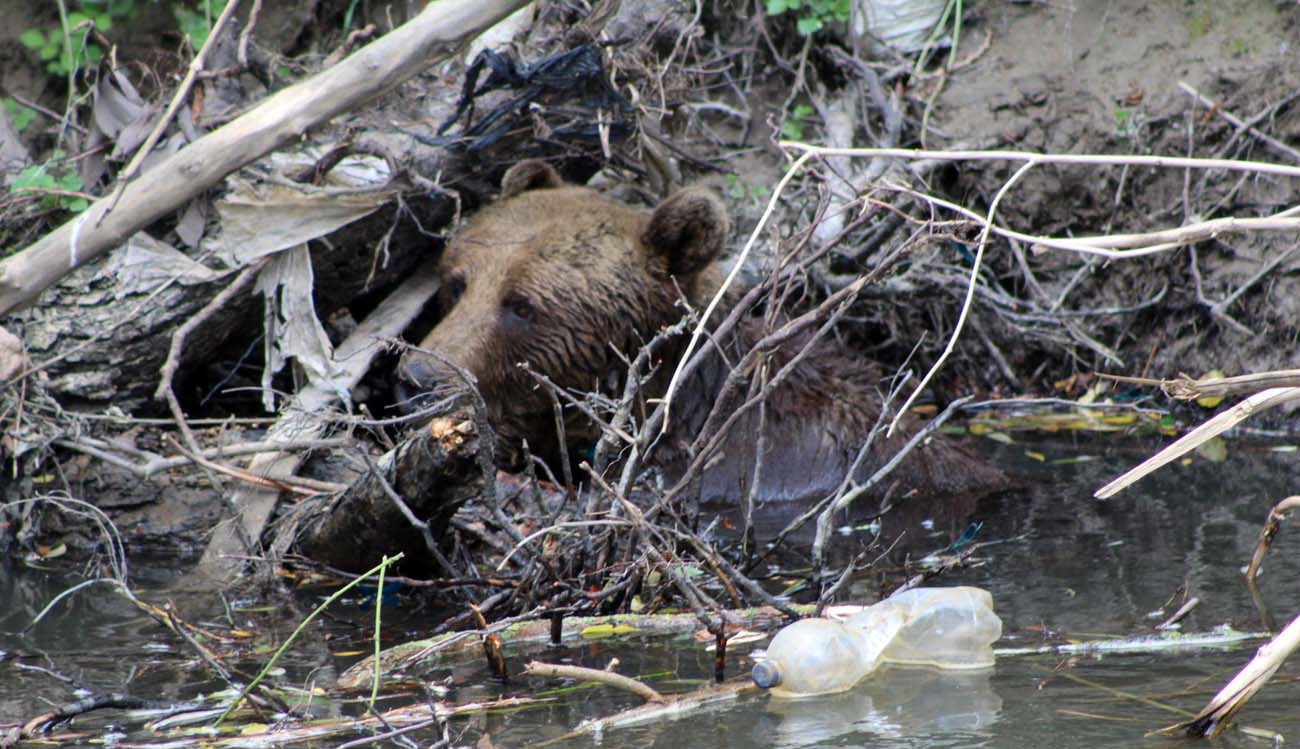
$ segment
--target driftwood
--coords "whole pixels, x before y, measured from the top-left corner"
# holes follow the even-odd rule
[[[348,571],[362,571],[377,564],[385,556],[401,552],[418,564],[440,554],[436,548],[458,506],[481,495],[488,486],[480,457],[483,435],[479,434],[472,419],[439,417],[379,460],[370,462],[371,470],[323,507],[310,508],[311,515],[296,543],[299,551],[314,560]]]
[[[505,645],[517,651],[532,645],[539,646],[553,639],[553,620],[534,618],[506,624],[493,625],[484,632],[452,632],[425,639],[402,643],[382,651],[379,655],[381,679],[397,674],[413,675],[446,662],[446,658],[470,657],[480,653],[480,634],[492,633],[498,635]],[[560,628],[560,639],[596,639],[618,635],[628,635],[639,637],[680,635],[701,630],[700,620],[692,613],[675,614],[588,616],[563,617]],[[749,629],[773,629],[788,621],[781,611],[769,607],[726,610],[727,619]],[[367,657],[350,666],[340,677],[336,686],[341,689],[362,689],[370,687],[375,667],[373,657]],[[798,615],[812,615],[815,607],[811,605],[794,605],[794,609]]]

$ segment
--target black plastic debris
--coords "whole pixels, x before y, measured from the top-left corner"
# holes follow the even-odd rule
[[[444,146],[474,154],[493,145],[514,128],[532,124],[538,113],[549,129],[548,138],[559,141],[599,141],[601,126],[608,128],[610,139],[618,140],[631,133],[632,107],[610,84],[605,74],[599,49],[589,44],[549,56],[532,64],[521,63],[508,54],[487,50],[480,52],[469,67],[455,112],[439,126],[436,138],[410,133],[427,145]],[[498,90],[513,90],[519,93],[493,107],[472,123],[474,105],[480,96]],[[446,134],[463,116],[467,123],[458,133]],[[478,82],[486,71],[486,79]]]

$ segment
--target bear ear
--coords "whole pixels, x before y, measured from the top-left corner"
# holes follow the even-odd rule
[[[518,162],[507,171],[502,180],[501,198],[505,199],[529,190],[559,187],[564,184],[564,180],[554,168],[547,163],[539,159],[529,159]]]
[[[728,232],[728,219],[721,201],[709,191],[701,188],[689,188],[673,194],[655,208],[641,237],[642,242],[655,253],[665,258],[670,273],[679,276],[691,275],[700,271],[715,261],[722,252]]]

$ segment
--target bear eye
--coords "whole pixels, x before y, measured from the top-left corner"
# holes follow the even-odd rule
[[[463,277],[459,276],[454,276],[445,280],[440,293],[441,301],[441,305],[444,311],[450,310],[459,300],[463,294],[466,288],[466,283]]]
[[[532,322],[536,317],[536,309],[530,299],[518,293],[512,293],[507,296],[503,302],[503,308],[515,317],[524,322]]]

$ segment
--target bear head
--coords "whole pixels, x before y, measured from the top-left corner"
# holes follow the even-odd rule
[[[726,212],[718,198],[702,188],[681,190],[647,212],[628,207],[587,187],[566,184],[554,169],[538,160],[519,162],[505,174],[500,200],[476,213],[448,244],[439,263],[441,320],[419,346],[437,357],[412,349],[402,357],[397,374],[404,385],[425,392],[451,380],[442,359],[473,374],[501,444],[511,450],[526,438],[533,452],[550,457],[569,448],[558,444],[553,401],[520,363],[564,389],[595,390],[623,365],[619,353],[631,357],[662,328],[682,318],[681,300],[697,307],[706,304],[721,282],[718,262],[728,231]],[[594,436],[568,433],[570,445]]]

